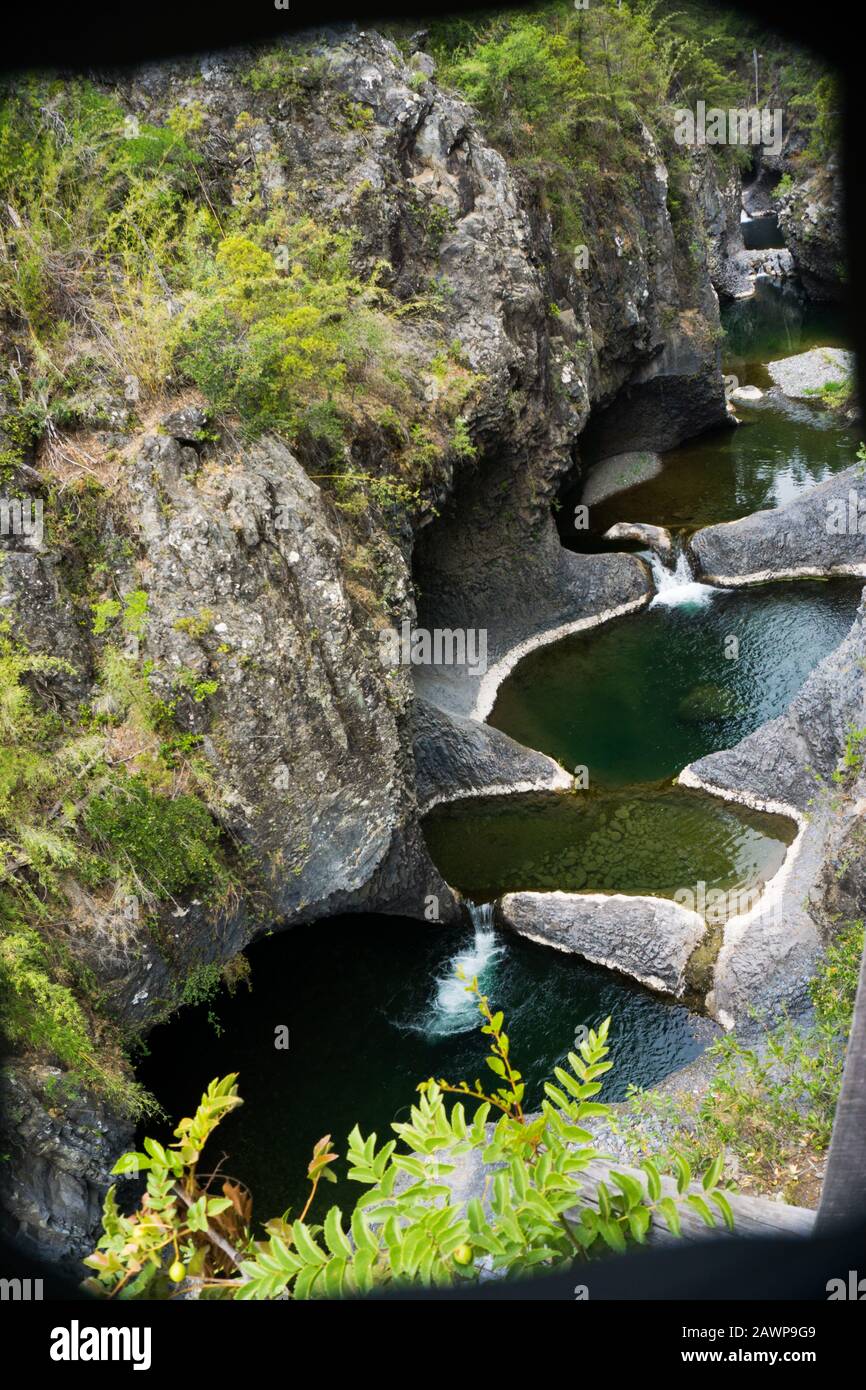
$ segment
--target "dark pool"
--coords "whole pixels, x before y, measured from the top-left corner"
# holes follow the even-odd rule
[[[453,973],[459,959],[506,1015],[513,1055],[527,1079],[529,1104],[538,1105],[543,1080],[573,1046],[576,1027],[596,1025],[611,1013],[614,1069],[608,1076],[601,1099],[623,1099],[629,1082],[647,1086],[702,1052],[710,1025],[612,973],[483,925],[448,930],[390,917],[359,916],[323,921],[260,941],[249,952],[253,987],[210,1005],[220,1031],[208,1020],[209,1006],[188,1008],[171,1023],[154,1029],[138,1073],[173,1119],[188,1114],[211,1077],[238,1070],[244,1107],[222,1124],[209,1154],[214,1163],[227,1154],[222,1170],[243,1179],[255,1192],[255,1214],[263,1220],[303,1201],[305,1169],[315,1140],[330,1132],[341,1154],[353,1123],[390,1139],[389,1122],[407,1119],[417,1082],[431,1075],[473,1081],[484,1074],[484,1039],[477,1029],[478,1015]],[[361,1191],[355,1183],[325,1187],[320,1217],[334,1200],[354,1203]],[[289,1051],[274,1049],[277,1026],[289,1027]],[[172,1127],[148,1122],[145,1131],[165,1140]]]

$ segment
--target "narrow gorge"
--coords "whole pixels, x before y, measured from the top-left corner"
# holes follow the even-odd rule
[[[320,1136],[408,1123],[418,1081],[478,1074],[477,1010],[456,968],[504,1012],[533,1113],[553,1068],[609,1015],[616,1071],[601,1100],[619,1105],[682,1074],[707,1080],[706,1048],[728,1035],[747,1045],[786,1016],[810,1024],[820,963],[865,914],[866,460],[845,294],[839,175],[827,75],[807,56],[766,38],[761,104],[783,113],[780,148],[677,143],[673,110],[752,83],[751,56],[701,58],[690,37],[704,6],[575,9],[553,3],[470,32],[462,19],[308,31],[277,44],[76,77],[37,76],[8,84],[0,117],[0,424],[3,903],[0,967],[5,1005],[3,1233],[81,1279],[117,1158],[150,1134],[163,1143],[213,1078],[239,1072],[244,1105],[220,1130],[232,1177],[255,1194],[257,1216],[304,1207],[308,1158]],[[418,633],[445,642],[440,661],[412,645]],[[611,44],[616,71],[596,80]],[[358,1197],[341,1177],[334,1201]],[[800,1186],[785,1201],[814,1206]]]

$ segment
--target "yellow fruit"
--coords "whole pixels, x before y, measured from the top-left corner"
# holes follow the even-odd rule
[[[186,1276],[186,1266],[179,1260],[175,1260],[170,1267],[168,1273],[172,1282],[181,1283]]]
[[[467,1244],[461,1244],[454,1250],[453,1255],[455,1262],[461,1265],[468,1265],[472,1260],[473,1256],[472,1247]]]

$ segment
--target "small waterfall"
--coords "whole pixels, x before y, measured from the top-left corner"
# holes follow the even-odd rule
[[[676,554],[675,563],[672,568],[665,564],[657,553],[651,552],[649,560],[656,589],[656,593],[651,606],[705,605],[715,593],[713,587],[699,582],[695,579],[689,559],[684,547],[680,547]]]
[[[473,939],[462,947],[448,962],[441,976],[437,979],[432,1000],[421,1022],[421,1030],[427,1034],[444,1035],[470,1031],[479,1026],[480,1017],[474,997],[466,993],[465,982],[457,977],[456,972],[459,967],[468,980],[475,976],[484,989],[489,988],[486,982],[496,961],[505,953],[505,946],[493,927],[494,907],[491,902],[479,905],[466,901],[474,929]]]

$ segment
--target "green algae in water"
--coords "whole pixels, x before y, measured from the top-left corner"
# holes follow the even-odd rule
[[[492,1003],[505,1011],[513,1055],[526,1079],[528,1105],[538,1108],[542,1083],[573,1047],[577,1026],[595,1027],[610,1014],[614,1070],[605,1077],[601,1100],[624,1100],[628,1083],[649,1087],[699,1055],[717,1031],[712,1024],[610,972],[505,932],[435,926],[405,919],[368,915],[321,921],[263,939],[249,949],[252,988],[183,1012],[151,1033],[139,1076],[158,1098],[170,1120],[161,1125],[149,1120],[142,1131],[166,1143],[178,1119],[188,1113],[212,1077],[237,1070],[244,1104],[222,1124],[205,1153],[204,1169],[226,1156],[220,1170],[247,1182],[254,1195],[254,1218],[261,1222],[291,1206],[296,1217],[309,1191],[304,1177],[315,1141],[331,1133],[338,1153],[346,1155],[346,1137],[356,1121],[382,1143],[393,1137],[390,1123],[408,1120],[418,1082],[432,1075],[471,1081],[484,1074],[485,1040],[478,1030],[480,1020],[464,993],[448,989],[460,957],[475,970]],[[353,1206],[361,1191],[357,1183],[323,1185],[312,1219],[321,1219],[334,1201]],[[274,1049],[274,1028],[289,1027],[289,1050]],[[217,1036],[207,1017],[212,1008],[223,1031]]]
[[[688,789],[668,786],[639,788],[601,794],[535,794],[461,801],[434,807],[422,825],[431,856],[447,882],[475,901],[489,900],[511,891],[617,892],[671,897],[704,883],[707,893],[719,890],[733,896],[756,892],[778,871],[795,832],[794,823],[783,817],[761,813]]]
[[[805,581],[732,591],[706,591],[701,605],[655,606],[593,631],[565,639],[529,654],[503,684],[488,722],[522,743],[560,760],[566,768],[589,767],[590,788],[646,782],[676,775],[687,763],[710,752],[729,747],[784,710],[812,670],[845,636],[854,618],[861,591],[857,580]]]

